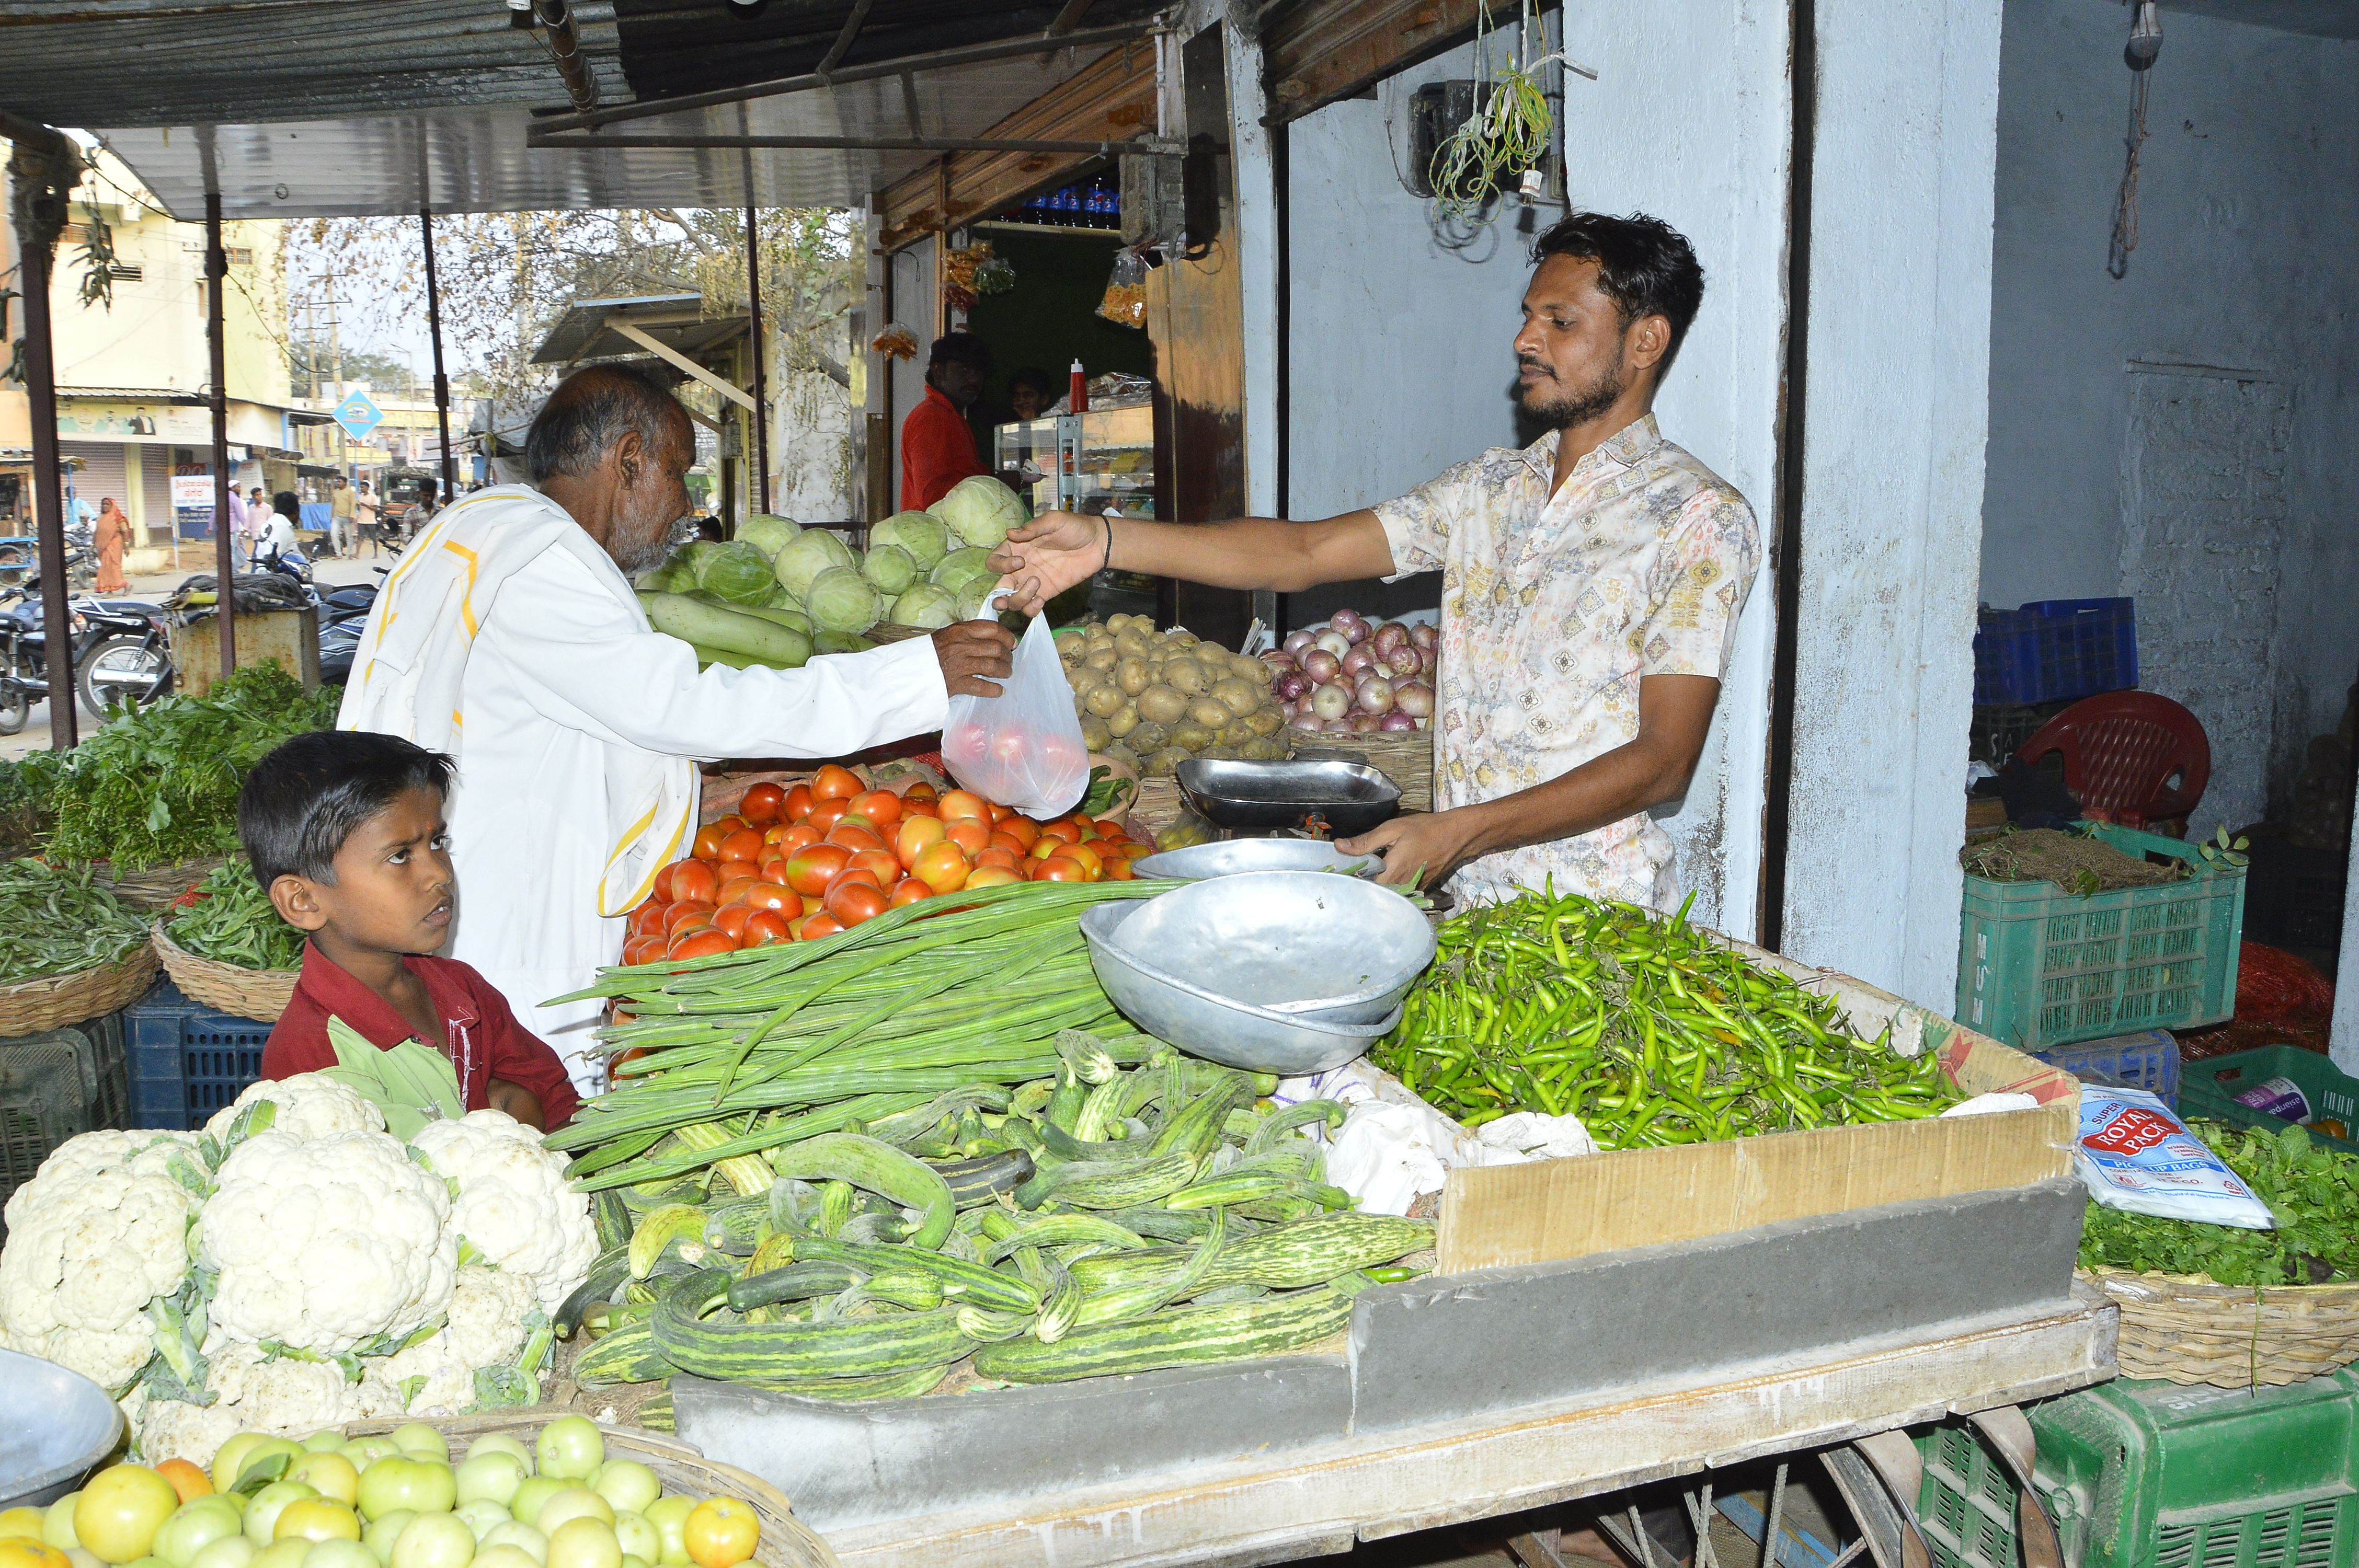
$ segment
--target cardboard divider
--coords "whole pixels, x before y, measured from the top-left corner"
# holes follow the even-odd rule
[[[1735,1140],[1449,1172],[1440,1210],[1439,1273],[1563,1260],[1628,1249],[1691,1240],[1794,1219],[2035,1184],[2069,1174],[2077,1124],[2078,1085],[2071,1076],[1897,997],[1832,971],[1810,968],[1744,943],[1722,938],[1748,959],[1837,998],[1859,1034],[1873,1039],[1890,1024],[1894,1048],[1908,1056],[1933,1049],[1951,1079],[1969,1094],[2023,1092],[2038,1102],[2034,1108],[1984,1115],[1827,1128]]]

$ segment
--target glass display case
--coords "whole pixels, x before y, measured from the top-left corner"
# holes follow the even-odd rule
[[[1035,514],[1051,510],[1144,518],[1156,517],[1154,425],[1151,403],[1143,398],[1132,404],[1002,425],[995,427],[993,466],[999,477],[1027,502]],[[1137,573],[1103,571],[1051,611],[1059,623],[1087,611],[1101,618],[1121,612],[1156,613],[1156,580]]]

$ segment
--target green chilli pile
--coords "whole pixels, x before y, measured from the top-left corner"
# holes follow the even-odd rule
[[[117,964],[147,940],[146,918],[123,905],[109,890],[94,885],[87,867],[59,867],[31,858],[0,861],[0,987]]]
[[[1872,1041],[1856,1037],[1834,1000],[1748,961],[1686,922],[1687,905],[1670,920],[1635,905],[1569,895],[1529,894],[1452,918],[1441,929],[1436,963],[1406,1000],[1403,1022],[1371,1056],[1428,1101],[1472,1128],[1517,1109],[1579,1117],[1603,1150],[1693,1143],[1808,1128],[1933,1116],[1962,1098],[1929,1052],[1912,1060],[1889,1050],[1889,1033]]]
[[[603,983],[636,1017],[607,1031],[625,1078],[547,1143],[577,1153],[571,1174],[594,1198],[605,1251],[556,1321],[560,1333],[590,1335],[571,1370],[585,1385],[652,1381],[679,1371],[827,1399],[898,1397],[931,1391],[962,1368],[983,1382],[1041,1383],[1276,1353],[1320,1340],[1343,1328],[1359,1290],[1419,1271],[1402,1260],[1431,1249],[1431,1224],[1350,1212],[1350,1195],[1325,1182],[1322,1147],[1309,1130],[1341,1125],[1344,1108],[1328,1100],[1274,1106],[1275,1079],[1191,1059],[1122,1023],[1091,974],[1075,917],[1090,902],[1159,892],[1153,883],[1018,884],[907,906],[830,938],[610,973]]]

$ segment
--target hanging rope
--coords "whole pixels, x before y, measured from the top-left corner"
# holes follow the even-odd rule
[[[2125,278],[2130,254],[2139,243],[2137,201],[2141,151],[2147,135],[2147,121],[2149,76],[2144,70],[2134,72],[2132,101],[2126,141],[2125,165],[2119,189],[2106,267],[2110,276],[2117,280]]]

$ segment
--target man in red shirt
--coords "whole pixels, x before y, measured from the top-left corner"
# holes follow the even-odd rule
[[[503,995],[469,964],[430,956],[448,940],[455,888],[442,812],[452,772],[450,759],[388,734],[331,730],[298,736],[271,752],[250,773],[238,802],[240,835],[254,871],[283,919],[310,935],[297,990],[265,1046],[260,1073],[269,1079],[353,1065],[348,1052],[408,1053],[443,1080],[443,1104],[454,1098],[463,1111],[496,1108],[539,1130],[561,1127],[578,1109],[579,1097],[553,1049],[520,1026]],[[342,1052],[329,1030],[332,1018],[353,1033]]]
[[[936,340],[930,351],[926,395],[909,413],[901,429],[902,468],[901,506],[907,511],[929,508],[962,480],[988,472],[979,458],[965,412],[976,403],[992,362],[986,346],[972,334],[957,330]]]

